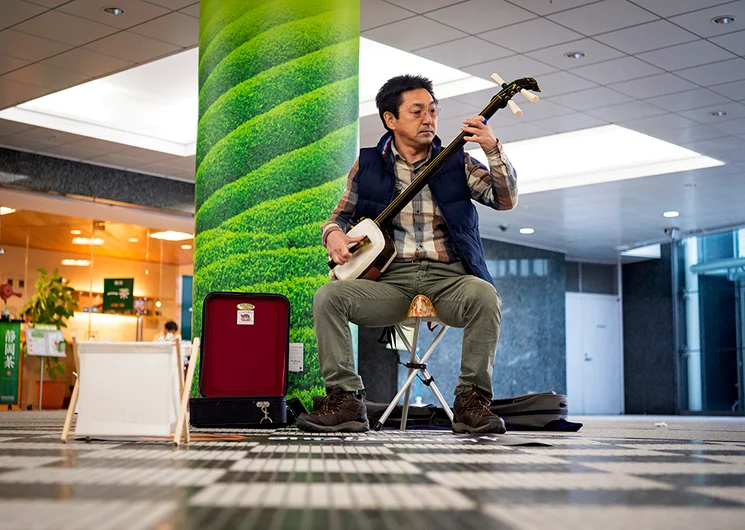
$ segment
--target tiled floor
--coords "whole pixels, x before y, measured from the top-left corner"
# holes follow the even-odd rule
[[[190,447],[176,448],[161,440],[123,440],[59,443],[63,414],[54,412],[1,412],[0,417],[0,529],[220,529],[420,529],[667,529],[745,529],[745,419],[665,417],[668,428],[655,427],[656,417],[571,418],[586,423],[580,433],[510,433],[505,436],[456,436],[446,431],[374,432],[367,435],[333,436],[307,435],[293,429],[273,431],[199,431]],[[542,442],[547,445],[515,445],[522,441]]]

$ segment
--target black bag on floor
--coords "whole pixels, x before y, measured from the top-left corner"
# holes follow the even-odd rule
[[[568,403],[567,396],[550,391],[533,394],[529,394],[508,398],[493,400],[489,408],[494,413],[503,418],[507,430],[531,430],[576,432],[582,427],[581,423],[568,422],[566,418],[568,413]],[[407,421],[407,428],[421,428],[426,427],[437,428],[450,427],[451,423],[445,412],[442,408],[431,405],[423,406],[410,406]],[[372,425],[379,420],[389,404],[365,401],[369,420]],[[395,428],[400,428],[403,405],[397,405],[385,423],[384,427]]]
[[[556,393],[552,391],[521,395],[508,398],[492,400],[489,410],[504,419],[507,430],[539,430],[576,432],[582,427],[581,423],[567,422],[568,408],[568,400],[566,395]]]

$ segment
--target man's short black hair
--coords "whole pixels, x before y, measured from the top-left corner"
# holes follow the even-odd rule
[[[178,326],[176,322],[172,321],[169,321],[165,323],[165,329],[170,332],[174,332],[178,331]]]
[[[402,102],[402,95],[404,92],[422,89],[426,89],[430,94],[436,104],[437,100],[434,94],[432,81],[425,77],[418,75],[400,75],[390,79],[381,87],[376,96],[376,102],[381,120],[385,128],[390,131],[387,126],[383,117],[385,112],[391,112],[395,118],[399,117],[398,112]]]

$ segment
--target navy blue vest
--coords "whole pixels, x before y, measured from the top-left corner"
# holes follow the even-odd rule
[[[451,157],[429,184],[433,197],[443,216],[455,248],[467,271],[472,274],[492,284],[494,283],[484,260],[484,251],[478,227],[478,214],[472,202],[465,174],[465,154],[462,148],[458,153]],[[355,222],[362,218],[376,218],[394,199],[396,177],[388,141],[391,135],[387,133],[380,141],[376,148],[364,148],[360,150],[358,181],[358,197],[355,214]],[[440,139],[435,137],[432,146],[432,159],[442,150]]]

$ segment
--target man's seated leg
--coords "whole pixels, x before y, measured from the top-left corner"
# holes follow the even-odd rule
[[[455,392],[453,431],[460,433],[505,433],[504,422],[489,410],[492,393],[492,373],[501,321],[501,299],[495,289],[490,283],[471,275],[467,275],[460,264],[437,266],[442,270],[436,283],[429,284],[430,297],[441,321],[454,327],[464,328],[461,365],[461,372]],[[442,279],[442,275],[452,272],[452,277]]]
[[[313,303],[314,325],[318,346],[318,359],[327,390],[326,398],[310,413],[302,415],[298,420],[298,428],[314,432],[362,432],[369,429],[365,406],[362,399],[364,395],[362,380],[355,371],[351,332],[349,328],[349,322],[372,327],[391,325],[401,320],[406,313],[411,297],[397,286],[386,283],[384,277],[377,281],[355,280],[328,282],[316,292]],[[390,275],[394,280],[398,275]]]

